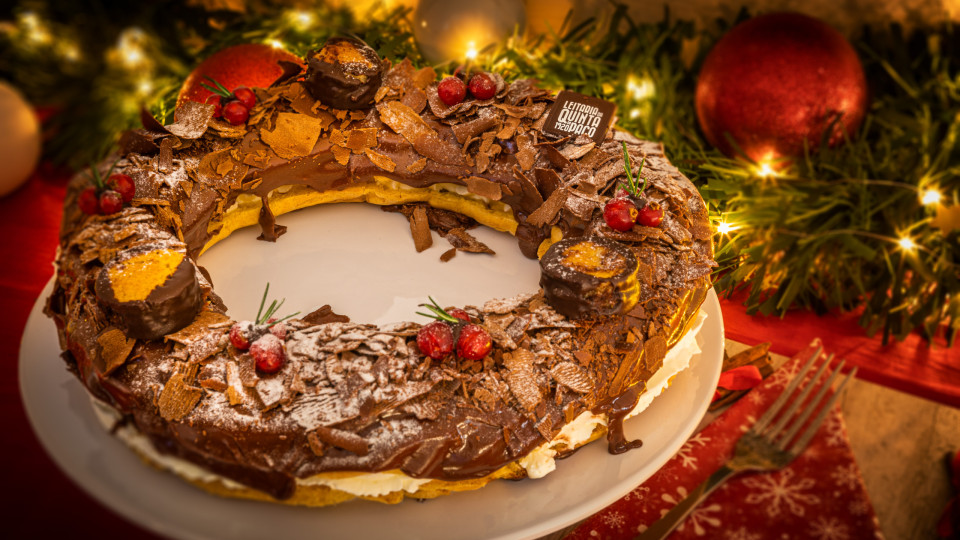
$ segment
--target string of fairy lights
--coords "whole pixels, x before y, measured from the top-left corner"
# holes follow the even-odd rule
[[[752,162],[727,159],[705,144],[696,131],[692,107],[691,81],[696,81],[695,63],[686,61],[686,42],[690,34],[681,24],[639,25],[631,22],[626,30],[584,27],[563,37],[522,35],[519,29],[499,21],[498,43],[490,41],[496,13],[478,19],[434,47],[448,55],[446,63],[424,60],[414,38],[414,26],[428,24],[407,8],[376,7],[377,11],[354,18],[347,8],[333,8],[321,3],[309,8],[277,8],[264,15],[241,17],[243,23],[231,24],[198,38],[190,35],[181,39],[189,53],[172,56],[169,37],[147,23],[118,28],[108,43],[91,42],[67,24],[46,18],[39,8],[17,12],[14,21],[0,22],[0,44],[4,37],[24,59],[55,58],[65,74],[91,73],[111,80],[108,101],[114,116],[102,132],[116,133],[137,124],[141,105],[146,104],[157,117],[169,119],[179,83],[205,55],[227,45],[255,42],[301,54],[317,47],[331,34],[353,29],[387,56],[411,56],[416,65],[432,64],[443,74],[462,63],[500,72],[507,78],[534,77],[551,90],[566,88],[617,102],[622,127],[643,137],[663,141],[668,157],[698,184],[709,204],[719,258],[728,273],[746,265],[748,247],[768,241],[772,234],[798,237],[805,241],[845,236],[859,237],[887,256],[900,252],[901,264],[907,259],[930,284],[914,287],[903,300],[895,293],[891,302],[922,303],[928,319],[934,322],[928,337],[946,322],[950,342],[960,328],[960,295],[942,282],[960,283],[960,259],[955,232],[947,229],[934,234],[935,216],[960,204],[960,165],[950,162],[950,153],[926,161],[939,163],[920,175],[895,171],[862,178],[834,162],[828,163],[829,174],[817,175],[826,169],[773,161]],[[822,186],[825,197],[843,185],[911,191],[909,202],[898,197],[896,221],[884,227],[858,227],[846,224],[832,228],[803,230],[816,217],[790,217],[798,223],[781,224],[760,208],[759,196],[802,185],[808,194],[812,185]],[[861,261],[864,273],[890,272],[882,287],[901,287],[897,280],[915,279],[891,262]],[[783,261],[753,260],[754,267],[784,280]],[[866,142],[855,141],[847,153],[811,159],[858,159]],[[735,186],[738,181],[758,188],[758,201],[750,201]],[[75,136],[67,149],[78,155],[89,149]],[[849,308],[863,302],[850,293],[835,305]],[[718,288],[731,290],[748,280],[743,274],[738,284],[724,281],[721,273]],[[960,125],[950,125],[943,145],[951,144]],[[816,257],[816,264],[846,264],[823,257]],[[713,182],[719,178],[728,183],[726,189],[714,190]],[[924,73],[935,84],[954,80]],[[887,302],[882,309],[900,311],[904,306]],[[822,208],[809,207],[805,211],[822,213]]]
[[[907,232],[897,238],[864,231],[857,231],[843,230],[844,233],[863,235],[897,245],[906,252],[912,252],[918,249],[927,249],[917,243]],[[942,202],[943,196],[937,188],[926,188],[922,190],[911,184],[899,182],[885,182],[906,189],[917,191],[918,195],[918,204],[933,209]],[[727,216],[721,214],[714,216],[713,221],[716,233],[723,237],[747,226],[747,224],[729,220]],[[757,164],[750,165],[745,169],[758,177],[766,179],[772,179],[782,176],[769,162],[761,162]],[[912,230],[927,223],[930,219],[926,219],[908,228]]]

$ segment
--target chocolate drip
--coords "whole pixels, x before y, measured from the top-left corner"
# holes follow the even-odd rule
[[[261,200],[262,204],[259,213],[258,221],[261,228],[262,232],[257,239],[265,241],[274,242],[288,230],[286,226],[276,224],[275,217],[269,204],[267,195],[261,195]]]
[[[635,408],[644,385],[639,384],[632,387],[621,395],[613,397],[607,404],[596,409],[607,413],[608,420],[607,431],[608,450],[612,454],[619,454],[642,446],[642,440],[627,441],[623,427],[623,423],[627,415]]]

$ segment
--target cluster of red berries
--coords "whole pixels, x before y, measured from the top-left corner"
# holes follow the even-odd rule
[[[492,347],[492,340],[488,332],[482,326],[472,323],[469,314],[461,309],[444,310],[430,297],[431,305],[425,304],[421,305],[431,310],[432,314],[418,313],[438,320],[421,327],[417,335],[416,341],[420,352],[433,359],[437,360],[445,358],[456,350],[456,355],[460,358],[468,360],[480,360],[489,354]]]
[[[256,95],[251,89],[241,85],[230,92],[212,77],[205,77],[212,82],[215,86],[205,84],[201,86],[214,93],[206,99],[206,103],[215,105],[214,118],[222,118],[227,122],[233,125],[239,125],[244,123],[248,120],[250,112],[257,103]]]
[[[613,229],[620,231],[629,231],[635,223],[647,227],[658,227],[662,222],[664,215],[664,210],[654,201],[639,201],[635,199],[625,190],[620,189],[616,196],[606,203],[603,214],[605,222]]]
[[[94,185],[86,188],[79,194],[77,202],[79,209],[84,213],[90,215],[109,215],[119,212],[123,207],[123,203],[129,203],[135,196],[136,190],[135,185],[131,177],[125,174],[111,174],[113,167],[107,172],[108,177],[106,182],[103,181],[96,167],[92,165],[90,169]]]
[[[495,95],[497,90],[497,84],[493,77],[488,73],[480,72],[472,75],[467,83],[459,76],[450,76],[443,79],[439,84],[437,89],[439,97],[446,105],[451,106],[461,103],[465,98],[468,90],[475,99],[482,100],[492,99]]]
[[[269,287],[268,283],[255,321],[241,321],[234,324],[230,329],[229,338],[232,345],[240,351],[249,351],[255,362],[257,371],[269,374],[279,371],[283,366],[286,360],[284,344],[287,334],[287,328],[284,321],[298,314],[298,312],[276,320],[273,316],[283,303],[283,299],[278,303],[274,300],[265,313],[262,313]]]
[[[646,186],[646,179],[639,189],[631,171],[630,162],[625,143],[623,143],[624,162],[628,183],[620,185],[614,197],[604,205],[603,217],[608,226],[619,231],[629,231],[635,223],[647,227],[658,227],[663,220],[665,212],[656,202],[647,200],[641,195]],[[642,172],[643,164],[642,162],[637,177]]]

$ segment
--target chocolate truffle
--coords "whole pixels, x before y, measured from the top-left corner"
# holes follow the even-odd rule
[[[313,97],[329,106],[341,109],[360,109],[368,107],[373,103],[375,94],[381,85],[383,64],[378,54],[370,46],[354,38],[335,37],[328,40],[320,50],[310,53],[307,57],[308,68],[304,85]]]
[[[96,282],[95,289],[97,296],[114,313],[118,316],[131,337],[142,339],[156,339],[185,327],[194,319],[201,306],[201,293],[194,265],[186,253],[160,246],[144,246],[120,254],[101,269]]]
[[[620,314],[627,312],[637,303],[639,295],[639,284],[637,278],[638,261],[631,250],[621,243],[600,237],[564,239],[552,245],[545,253],[540,262],[542,274],[540,282],[546,301],[559,312],[573,319],[586,318]]]

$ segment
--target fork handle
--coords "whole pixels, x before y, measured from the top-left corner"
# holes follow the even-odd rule
[[[667,537],[675,528],[679,526],[690,513],[714,490],[725,481],[735,475],[737,471],[732,470],[724,465],[690,493],[686,498],[675,506],[666,514],[640,535],[636,536],[633,540],[659,540]]]

